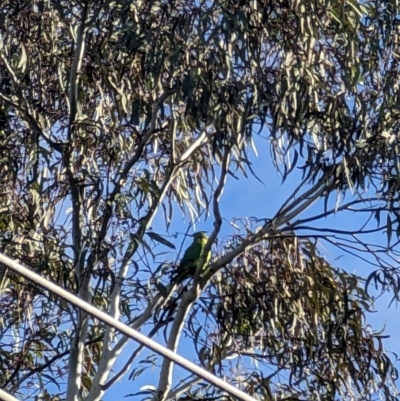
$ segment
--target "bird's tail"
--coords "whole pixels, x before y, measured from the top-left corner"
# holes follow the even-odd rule
[[[187,267],[182,269],[183,268],[178,267],[175,271],[171,272],[170,277],[170,281],[175,283],[178,284],[190,276],[190,268]]]

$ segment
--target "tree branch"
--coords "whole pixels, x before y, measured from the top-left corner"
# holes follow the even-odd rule
[[[193,282],[193,288],[196,288],[204,266],[205,262],[206,255],[210,252],[212,244],[214,243],[220,231],[222,224],[222,218],[219,206],[220,199],[222,195],[226,182],[227,175],[230,161],[230,149],[226,146],[222,162],[222,169],[218,185],[214,193],[213,200],[214,226],[214,230],[209,238],[201,256],[198,267],[195,274]],[[201,290],[199,287],[197,291]]]
[[[122,369],[111,379],[105,384],[101,387],[104,392],[109,388],[116,382],[125,375],[128,370],[130,369],[131,365],[136,357],[137,357],[144,347],[143,343],[136,348],[136,349],[131,355],[130,357]],[[148,338],[152,338],[158,331],[159,329],[168,323],[168,321],[155,325],[148,335]]]
[[[93,401],[101,398],[104,393],[102,388],[117,358],[130,338],[124,334],[117,343],[111,350],[109,346],[106,350],[103,346],[102,354],[98,369],[92,385],[91,391],[85,399],[85,401]],[[157,294],[147,306],[141,315],[136,318],[134,322],[130,326],[137,331],[152,315],[153,311],[162,300],[161,294]]]
[[[158,112],[161,106],[166,99],[173,94],[176,93],[176,90],[170,90],[163,93],[155,103],[153,106],[152,117],[150,127],[147,133],[143,137],[139,143],[135,154],[129,162],[125,166],[119,178],[115,184],[114,188],[106,202],[106,208],[102,220],[102,225],[99,232],[98,241],[99,245],[103,241],[106,235],[109,222],[112,215],[113,205],[116,197],[121,191],[123,184],[132,168],[141,158],[144,149],[149,140],[156,130],[156,120]]]
[[[110,362],[115,360],[128,340],[127,336],[123,336],[119,342],[115,346],[113,350],[110,350],[111,337],[114,333],[114,329],[108,326],[105,337],[107,341],[105,339],[103,346],[103,351],[98,370],[94,379],[92,389],[87,398],[89,400],[95,400],[92,397],[98,398],[93,394],[100,394],[101,390],[101,387],[108,376],[109,371],[113,364],[113,361],[110,365]],[[141,224],[135,236],[140,240],[148,228],[150,226],[167,191],[172,182],[176,172],[175,166],[170,172],[169,178],[165,181],[158,198],[149,209],[148,213],[141,220]],[[147,308],[140,318],[135,321],[134,328],[137,329],[150,317],[154,309],[158,303],[159,298],[156,296],[157,301],[154,303],[149,303]],[[115,312],[119,306],[119,300],[120,286],[114,288],[112,303]],[[120,270],[120,281],[126,276],[127,268]],[[131,252],[129,252],[129,257],[125,258],[126,262],[133,256],[136,251],[137,247]]]
[[[75,177],[72,156],[72,150],[73,146],[72,141],[75,129],[74,124],[76,119],[77,109],[79,78],[78,74],[81,68],[83,57],[85,50],[85,44],[87,29],[86,22],[88,15],[89,1],[87,0],[82,11],[82,16],[81,23],[79,27],[75,45],[75,53],[70,76],[70,93],[69,97],[70,109],[68,132],[68,147],[63,156],[68,178],[70,183],[71,191],[73,213],[72,220],[74,259],[74,267],[76,276],[80,284],[78,296],[82,300],[90,303],[90,294],[89,290],[90,278],[90,274],[84,272],[84,261],[82,245],[82,230],[81,226],[82,218],[82,210],[81,195]],[[89,321],[89,318],[86,312],[78,311],[78,317],[77,328],[71,343],[68,371],[66,401],[78,401],[79,392],[81,387],[81,383],[83,356]]]
[[[327,188],[326,182],[320,181],[319,182],[297,199],[290,204],[281,212],[276,215],[273,219],[274,224],[278,227],[282,225],[290,222],[294,217],[298,215],[309,207],[315,202],[316,202],[323,193]],[[289,211],[294,208],[296,209],[289,213]],[[301,204],[302,200],[305,203]],[[294,207],[299,206],[296,208]]]
[[[195,292],[192,288],[190,291],[186,292],[183,296],[171,328],[167,344],[167,348],[172,351],[176,352],[182,330],[184,326],[186,316],[190,310],[190,307],[195,300]],[[159,383],[153,398],[154,401],[165,401],[172,384],[172,380],[173,362],[164,357],[161,369]]]

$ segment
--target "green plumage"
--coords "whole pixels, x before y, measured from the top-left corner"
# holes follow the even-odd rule
[[[198,264],[203,252],[203,250],[208,240],[207,235],[203,232],[198,232],[193,235],[193,241],[191,245],[187,248],[179,265],[176,271],[176,277],[173,279],[178,283],[182,281],[186,278],[195,274]],[[209,263],[211,256],[211,252],[209,252],[205,260],[205,266]]]

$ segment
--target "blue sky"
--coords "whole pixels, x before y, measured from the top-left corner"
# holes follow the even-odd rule
[[[220,236],[229,235],[233,232],[228,222],[234,217],[256,216],[261,218],[272,217],[298,184],[301,177],[301,171],[296,169],[284,184],[272,164],[269,145],[268,141],[259,137],[255,139],[257,148],[258,158],[253,152],[251,157],[254,170],[263,181],[264,185],[250,175],[248,179],[238,175],[240,180],[229,179],[221,200],[221,210],[224,220]],[[398,337],[397,333],[400,327],[397,316],[397,310],[394,302],[389,310],[388,305],[391,299],[391,294],[386,294],[376,302],[376,312],[368,315],[369,322],[374,330],[380,330],[385,326],[385,334],[390,334],[391,338],[385,341],[386,351],[398,352]],[[138,392],[143,385],[157,385],[158,377],[158,369],[154,366],[133,381],[128,380],[126,375],[120,382],[115,384],[102,398],[106,401],[113,401],[117,395],[121,399],[124,395]],[[340,267],[364,277],[374,270],[371,265],[336,248],[327,246],[322,252],[326,259],[336,267]],[[365,217],[349,213],[335,215],[317,224],[327,227],[334,227],[340,229],[354,229],[355,225],[362,222]],[[184,233],[190,223],[188,218],[184,219],[178,211],[170,227],[169,234]],[[189,340],[182,339],[178,350],[179,354],[195,362],[196,355]],[[125,358],[117,360],[117,372],[137,345],[132,340],[122,353]],[[158,233],[165,234],[164,220],[160,212],[153,224],[153,230]],[[174,384],[190,374],[175,365],[174,372]],[[204,230],[211,232],[213,220],[211,216],[205,223],[198,224],[193,231]],[[177,239],[169,238],[176,246],[177,250],[170,253],[171,258],[175,258],[184,235],[179,235]],[[386,244],[386,237],[383,233],[374,235],[373,240],[382,244]],[[323,202],[317,202],[307,214],[319,211]],[[144,350],[137,360],[141,360],[150,353]],[[154,337],[158,341],[163,342],[162,337]],[[184,248],[190,243],[190,239],[185,242]],[[142,397],[135,397],[132,399],[141,399]]]

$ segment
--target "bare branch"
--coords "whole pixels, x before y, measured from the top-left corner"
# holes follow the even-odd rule
[[[85,401],[90,401],[98,399],[104,394],[103,387],[104,386],[110,371],[114,365],[117,357],[119,356],[127,342],[129,341],[129,337],[124,334],[112,349],[103,347],[101,359],[99,364],[99,368],[94,378],[91,390],[87,397],[86,396]],[[149,302],[145,310],[134,321],[130,326],[134,329],[137,330],[150,318],[154,310],[163,300],[162,295],[160,294],[153,298],[151,302]]]
[[[75,52],[73,62],[71,69],[69,82],[70,88],[69,98],[70,112],[69,120],[68,137],[68,141],[72,140],[73,126],[75,122],[77,111],[78,94],[79,80],[79,74],[81,69],[83,57],[85,52],[85,45],[87,32],[88,28],[87,21],[88,15],[89,1],[85,1],[85,3],[82,12],[81,23],[78,29],[75,44]]]
[[[186,162],[191,155],[208,140],[208,137],[206,131],[203,131],[200,135],[188,148],[181,156],[178,162],[178,166]]]
[[[83,203],[73,167],[71,147],[64,154],[64,163],[71,188],[72,206],[73,211],[72,220],[74,260],[74,267],[76,276],[80,284],[79,298],[90,303],[90,294],[89,290],[90,278],[89,274],[83,276],[84,270],[84,261],[82,245],[82,209]],[[77,401],[81,383],[83,357],[84,349],[88,328],[89,318],[86,312],[79,311],[77,327],[71,343],[68,370],[68,376],[66,401]],[[77,110],[79,75],[85,50],[85,43],[87,30],[86,21],[88,17],[89,1],[87,0],[83,8],[81,20],[75,45],[75,53],[70,76],[70,95],[69,97],[70,109],[68,136],[69,145],[72,146],[73,125],[76,118]]]
[[[130,357],[121,370],[111,379],[105,384],[101,387],[104,392],[127,373],[136,357],[139,355],[142,350],[143,350],[144,347],[141,343],[134,351],[131,355]],[[163,322],[153,327],[153,328],[148,335],[148,338],[153,338],[154,335],[158,332],[160,328],[167,324],[167,322]]]
[[[209,252],[219,233],[222,225],[222,218],[219,205],[220,199],[222,195],[226,182],[227,176],[230,160],[230,149],[226,146],[222,162],[222,168],[220,177],[218,185],[214,193],[213,200],[214,225],[214,229],[208,240],[203,252],[202,256],[199,261],[198,267],[195,274],[193,281],[193,288],[197,288],[198,282],[204,266],[206,256]]]
[[[278,227],[288,223],[295,217],[304,211],[308,208],[319,199],[319,198],[327,188],[325,182],[321,180],[309,190],[304,193],[300,198],[293,201],[292,204],[288,205],[281,213],[276,215],[273,220],[274,224]],[[289,210],[294,209],[292,208],[296,208],[291,212],[289,214]],[[303,204],[300,203],[304,200]]]
[[[192,289],[185,293],[179,306],[168,337],[167,348],[175,353],[179,344],[180,336],[184,327],[185,319],[190,310],[191,305],[195,301],[196,297],[195,291]],[[173,362],[165,357],[161,367],[159,383],[154,396],[154,401],[165,401],[172,384]]]

